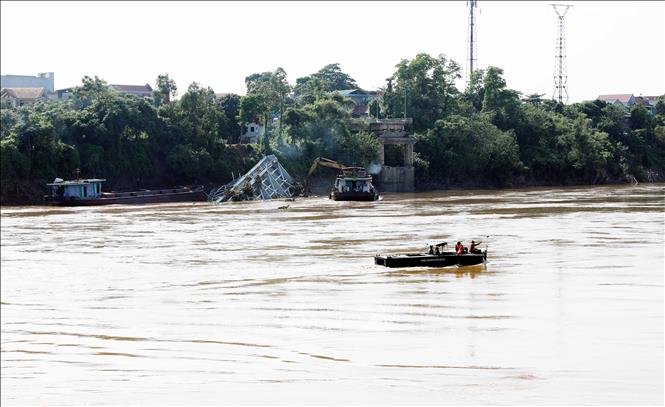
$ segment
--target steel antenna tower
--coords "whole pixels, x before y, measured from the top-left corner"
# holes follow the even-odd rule
[[[468,34],[467,38],[468,42],[467,59],[467,83],[470,81],[471,75],[475,68],[477,70],[477,50],[476,43],[477,39],[476,30],[476,25],[475,10],[477,6],[477,0],[470,0],[466,2],[469,8],[468,27]]]
[[[565,103],[568,102],[567,76],[565,39],[564,24],[564,19],[568,10],[573,5],[551,4],[557,14],[558,26],[558,31],[556,43],[555,68],[554,83],[554,89],[553,100],[558,100],[559,103],[564,103],[564,92],[565,94]]]

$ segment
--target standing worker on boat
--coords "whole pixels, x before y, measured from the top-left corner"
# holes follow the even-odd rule
[[[464,250],[464,248],[460,241],[458,241],[455,247],[456,253],[457,254],[463,254]]]

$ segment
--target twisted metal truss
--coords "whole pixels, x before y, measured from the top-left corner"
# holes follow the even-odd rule
[[[274,155],[268,155],[258,162],[252,169],[242,176],[228,184],[220,187],[212,191],[208,194],[208,201],[219,203],[233,200],[249,200],[254,199],[261,200],[288,197],[293,197],[295,191],[293,179],[281,165]]]

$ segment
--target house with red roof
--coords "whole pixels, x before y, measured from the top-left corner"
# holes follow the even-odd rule
[[[7,101],[14,107],[27,106],[31,106],[40,101],[44,101],[48,100],[48,90],[44,87],[18,87],[16,88],[2,88],[0,91],[0,99]]]
[[[645,107],[649,112],[655,115],[656,111],[656,104],[658,100],[659,96],[644,96],[640,95],[635,97],[636,103],[641,105]]]
[[[655,107],[659,96],[635,96],[632,94],[612,94],[608,95],[599,95],[597,99],[607,103],[620,106],[628,110],[636,104],[644,106],[651,114],[655,114]]]
[[[122,93],[142,97],[152,97],[153,88],[149,84],[143,85],[131,85],[109,84],[109,88]],[[55,98],[59,100],[66,100],[70,98],[75,88],[76,87],[68,87],[70,88],[59,89],[55,91]]]
[[[115,90],[126,94],[135,95],[141,97],[152,97],[153,90],[149,84],[143,85],[128,85],[110,84],[109,87]]]
[[[619,105],[628,108],[632,107],[636,102],[635,98],[633,94],[610,94],[608,95],[599,95],[597,99],[605,102],[611,104]]]
[[[352,117],[366,117],[370,114],[368,107],[370,103],[375,100],[379,100],[383,95],[381,91],[367,91],[360,88],[355,89],[349,89],[336,91],[340,95],[346,97],[352,100],[354,104],[353,108],[351,110]]]

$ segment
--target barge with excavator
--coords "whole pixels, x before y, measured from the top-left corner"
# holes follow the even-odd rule
[[[380,196],[372,182],[372,177],[364,167],[348,167],[329,159],[319,157],[313,163],[308,173],[308,176],[312,175],[318,166],[324,166],[339,169],[340,171],[336,178],[333,186],[329,193],[329,199],[337,201],[374,201],[380,199]]]

